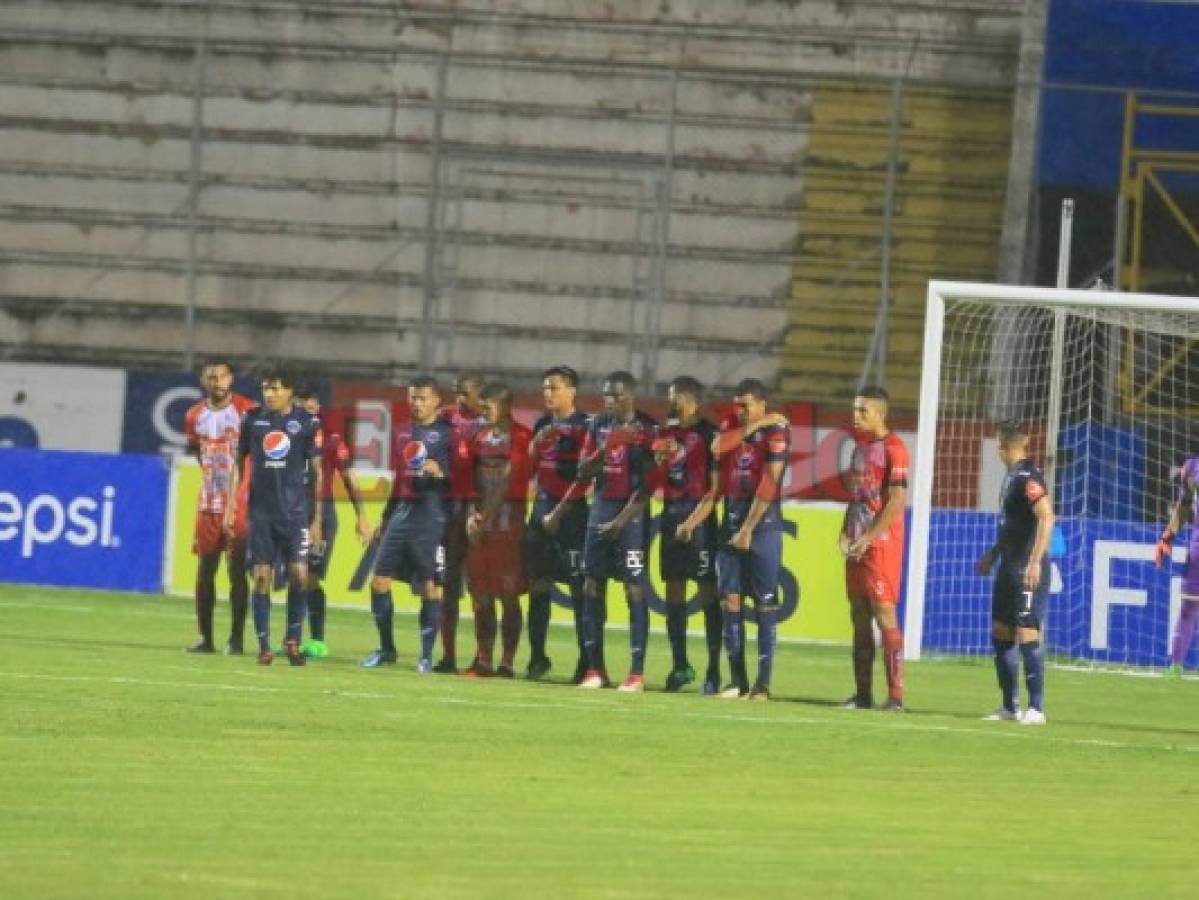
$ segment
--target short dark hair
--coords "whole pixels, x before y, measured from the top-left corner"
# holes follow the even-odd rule
[[[510,407],[513,401],[513,393],[510,387],[505,383],[501,381],[493,381],[487,383],[482,389],[480,393],[480,399],[488,401],[496,401],[503,405]]]
[[[769,400],[769,391],[765,384],[760,379],[754,378],[746,378],[739,381],[734,390],[734,396],[750,395],[759,400]]]
[[[675,377],[670,383],[670,387],[674,389],[676,393],[681,393],[689,395],[698,403],[702,403],[704,396],[704,388],[701,382],[692,376],[683,375]]]
[[[428,388],[432,390],[436,393],[440,393],[440,389],[438,383],[434,377],[426,374],[420,374],[413,378],[409,384],[409,389],[417,389]]]
[[[1001,445],[1008,446],[1026,441],[1029,437],[1029,430],[1019,420],[1012,418],[999,421],[994,430]]]
[[[455,388],[459,385],[473,385],[481,388],[484,383],[484,379],[482,375],[473,371],[467,371],[459,374],[455,380]]]
[[[542,376],[544,380],[551,377],[560,377],[572,387],[577,388],[580,380],[578,372],[572,367],[565,365],[556,365],[544,371]]]
[[[637,379],[629,372],[625,370],[616,370],[608,374],[604,379],[604,384],[620,385],[630,392],[637,387]]]
[[[295,397],[300,400],[305,400],[313,398],[319,399],[319,391],[315,383],[310,380],[305,380],[299,383],[295,391]]]
[[[296,386],[296,380],[292,371],[283,365],[273,364],[264,368],[261,373],[260,380],[261,384],[268,384],[276,381],[281,385],[286,388],[294,390]]]
[[[856,392],[856,396],[868,399],[880,400],[889,405],[890,400],[889,393],[882,386],[875,384],[870,384],[864,386]]]
[[[235,370],[233,365],[227,358],[221,357],[215,357],[204,362],[199,369],[201,373],[206,369],[216,367],[225,367],[231,374],[235,374]]]

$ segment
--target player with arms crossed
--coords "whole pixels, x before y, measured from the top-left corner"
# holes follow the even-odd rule
[[[467,537],[470,543],[466,564],[472,598],[477,649],[475,660],[465,674],[475,677],[514,677],[514,661],[523,623],[519,597],[526,589],[521,553],[524,534],[529,480],[529,449],[533,431],[511,418],[513,395],[508,386],[497,382],[486,385],[479,397],[486,424],[473,438],[472,453],[475,465],[475,489],[467,517]],[[492,669],[496,631],[495,599],[500,599],[503,610],[501,625],[502,653],[499,667]]]
[[[406,580],[421,599],[419,616],[420,650],[417,671],[425,675],[433,670],[431,657],[438,630],[441,608],[441,589],[445,573],[444,539],[452,455],[462,449],[454,445],[453,428],[438,414],[439,392],[435,379],[418,375],[407,390],[412,422],[397,428],[392,439],[392,467],[396,475],[380,528],[382,535],[370,586],[372,611],[381,643],[361,664],[365,669],[396,663],[391,586],[393,579]]]
[[[474,463],[468,453],[454,453],[450,463],[447,520],[445,539],[445,582],[442,593],[440,632],[443,656],[433,667],[434,672],[451,675],[457,671],[456,642],[461,597],[463,593],[463,576],[467,554],[466,523],[474,480]],[[462,373],[455,381],[454,389],[456,401],[442,409],[438,415],[450,425],[456,448],[469,448],[474,436],[485,424],[480,407],[480,391],[484,385],[482,377],[473,373]]]
[[[580,455],[587,432],[589,417],[574,406],[579,378],[577,372],[568,366],[556,366],[544,371],[543,394],[546,411],[535,423],[531,454],[531,472],[537,477],[537,489],[524,539],[523,555],[529,586],[528,634],[531,652],[526,674],[532,681],[544,678],[553,665],[545,652],[554,582],[568,583],[574,612],[579,658],[576,668],[576,681],[581,678],[587,667],[583,638],[582,558],[588,511],[585,497],[573,492]],[[569,491],[571,495],[569,502],[562,502]]]
[[[202,476],[192,549],[199,559],[195,588],[195,606],[199,637],[198,642],[186,648],[189,653],[214,653],[213,622],[216,597],[215,576],[224,552],[230,582],[231,628],[225,652],[234,656],[242,653],[249,589],[246,570],[246,491],[233,492],[233,472],[242,415],[255,405],[252,401],[231,391],[234,378],[231,364],[216,360],[203,367],[200,378],[206,397],[192,406],[185,414],[184,429],[188,447],[200,464]],[[237,506],[234,532],[227,536],[224,529],[225,511],[230,506]]]
[[[790,428],[785,418],[767,414],[768,390],[759,379],[743,379],[735,389],[733,400],[737,420],[722,430],[716,441],[716,462],[721,474],[720,486],[725,499],[725,515],[721,524],[717,560],[717,588],[724,606],[724,635],[732,680],[718,695],[727,699],[743,697],[760,701],[768,700],[776,641],[783,526],[781,503],[783,480],[790,453]],[[754,598],[758,627],[759,666],[755,684],[750,688],[746,666],[743,602],[746,597]]]
[[[242,420],[238,454],[239,463],[247,457],[251,460],[251,483],[249,495],[249,558],[254,581],[252,607],[259,648],[258,663],[269,666],[274,658],[270,648],[270,593],[275,559],[281,559],[287,566],[288,583],[286,615],[285,648],[289,663],[298,666],[306,663],[298,645],[304,619],[308,553],[311,542],[321,542],[321,524],[318,507],[309,497],[322,494],[322,475],[319,459],[322,437],[317,419],[293,403],[294,383],[289,374],[274,368],[262,374],[263,405],[248,412]],[[226,511],[225,530],[231,535],[236,524],[233,508]]]
[[[329,415],[322,415],[320,399],[314,389],[305,385],[295,395],[303,408],[320,422],[323,437],[320,462],[322,492],[313,498],[319,505],[322,540],[309,548],[307,598],[310,638],[302,644],[301,650],[309,658],[325,658],[328,654],[325,638],[326,598],[322,582],[326,574],[338,528],[338,522],[333,494],[334,479],[339,475],[356,515],[356,532],[361,543],[369,542],[372,532],[354,474],[348,466],[351,455],[340,429]]]
[[[998,454],[1008,469],[1000,491],[1000,513],[997,542],[978,560],[977,573],[986,576],[998,562],[992,597],[992,633],[996,671],[1003,704],[986,718],[993,720],[1017,720],[1026,725],[1042,725],[1046,721],[1043,710],[1044,653],[1040,638],[1051,577],[1047,556],[1054,525],[1054,514],[1043,475],[1028,456],[1029,434],[1019,423],[1009,420],[997,425]],[[1025,665],[1025,682],[1029,697],[1029,707],[1021,714],[1017,708],[1019,661],[1016,648]]]
[[[630,672],[618,689],[627,692],[644,691],[644,664],[649,634],[649,612],[646,594],[646,556],[649,536],[648,507],[653,460],[651,447],[657,427],[653,418],[636,409],[636,380],[629,372],[619,371],[609,374],[602,385],[605,412],[592,418],[574,492],[581,497],[590,481],[595,482],[584,547],[584,638],[588,667],[577,686],[590,690],[604,686],[606,680],[603,657],[603,632],[606,618],[604,590],[606,579],[614,578],[624,582],[630,620]]]
[[[696,582],[704,617],[708,659],[702,693],[713,696],[720,688],[720,658],[722,646],[722,617],[717,599],[715,574],[717,522],[711,515],[720,483],[713,464],[712,445],[718,431],[714,425],[700,415],[704,387],[691,376],[679,376],[670,383],[667,394],[668,418],[653,445],[662,485],[664,508],[660,520],[660,575],[665,583],[666,622],[673,660],[665,689],[673,693],[696,678],[687,656],[687,580]]]
[[[871,709],[873,701],[872,682],[875,653],[874,623],[878,625],[882,638],[888,699],[884,708],[891,711],[903,711],[903,638],[896,614],[903,568],[904,540],[904,519],[909,473],[909,455],[904,442],[887,427],[889,396],[883,388],[870,385],[859,390],[852,407],[855,447],[846,480],[851,500],[845,512],[839,543],[846,558],[846,587],[853,629],[853,663],[856,693],[844,704],[849,709]]]
[[[1165,674],[1167,678],[1178,679],[1182,677],[1184,663],[1194,638],[1199,617],[1199,529],[1194,526],[1199,513],[1199,456],[1186,459],[1180,473],[1177,497],[1167,524],[1158,542],[1155,557],[1157,567],[1162,568],[1170,560],[1174,538],[1188,520],[1192,523],[1186,561],[1184,565],[1180,614],[1174,630],[1170,652],[1170,662]]]

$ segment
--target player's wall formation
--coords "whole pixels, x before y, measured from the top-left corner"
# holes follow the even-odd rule
[[[990,277],[997,232],[1022,0],[767,3],[682,0],[670,4],[502,2],[449,6],[375,2],[184,3],[178,0],[15,0],[0,5],[0,262],[0,354],[16,358],[178,368],[183,358],[185,305],[195,295],[197,353],[220,351],[242,362],[277,356],[303,361],[334,375],[402,376],[426,361],[442,372],[469,364],[522,379],[566,358],[590,375],[625,366],[663,378],[688,370],[723,386],[750,375],[782,378],[787,392],[810,400],[843,395],[860,366],[877,300],[877,258],[861,259],[863,245],[878,234],[890,80],[911,65],[895,260],[897,321],[892,357],[899,369],[919,321],[907,298],[925,274]]]

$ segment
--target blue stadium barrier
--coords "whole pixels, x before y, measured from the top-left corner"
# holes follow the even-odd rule
[[[7,449],[0,451],[0,581],[144,591],[162,591],[169,465],[160,457]]]

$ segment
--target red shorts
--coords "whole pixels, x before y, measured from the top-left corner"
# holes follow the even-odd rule
[[[902,574],[902,546],[893,551],[890,541],[873,545],[860,560],[846,560],[846,590],[850,600],[868,599],[874,603],[898,604]]]
[[[223,529],[224,514],[197,511],[193,542],[193,553],[200,556],[206,556],[229,548]],[[238,515],[235,521],[234,543],[245,544],[248,529],[244,516]]]
[[[470,545],[467,556],[467,572],[471,593],[476,596],[487,597],[514,598],[526,592],[527,584],[523,568],[522,553],[522,544],[524,533],[524,521],[517,518],[508,528],[484,531],[478,544]]]

